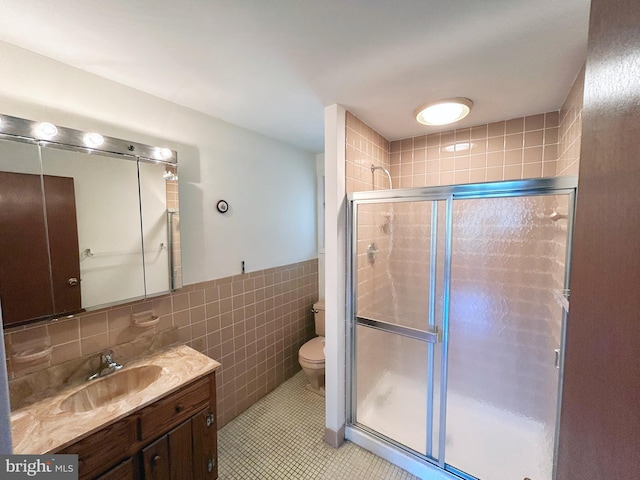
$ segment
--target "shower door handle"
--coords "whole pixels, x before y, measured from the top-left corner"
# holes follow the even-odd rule
[[[363,326],[399,335],[433,344],[441,342],[442,338],[439,330],[437,326],[432,326],[428,327],[428,330],[422,330],[382,321],[359,316],[356,316],[357,324]]]

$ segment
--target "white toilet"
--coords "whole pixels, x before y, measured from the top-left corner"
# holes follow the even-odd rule
[[[310,390],[320,395],[325,396],[325,358],[324,353],[325,337],[325,305],[323,301],[319,301],[313,305],[313,310],[315,322],[315,331],[318,336],[305,343],[299,350],[299,362],[310,382],[306,387]]]

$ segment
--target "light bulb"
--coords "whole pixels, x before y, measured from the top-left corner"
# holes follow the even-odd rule
[[[172,157],[172,151],[168,148],[164,147],[166,148],[161,148],[159,151],[160,158],[161,158],[164,160],[168,159]]]
[[[39,137],[46,138],[51,138],[57,135],[58,131],[56,126],[48,122],[41,122],[37,127],[36,131]]]
[[[95,148],[101,146],[104,142],[104,138],[101,134],[97,133],[86,133],[83,137],[83,141],[86,146],[91,148]]]

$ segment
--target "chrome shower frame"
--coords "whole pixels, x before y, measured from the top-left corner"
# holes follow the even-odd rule
[[[569,277],[571,258],[571,244],[577,189],[577,176],[492,182],[458,185],[347,193],[347,235],[346,330],[347,334],[346,345],[346,438],[371,449],[393,462],[403,458],[412,463],[418,471],[438,475],[433,477],[445,479],[474,478],[446,464],[445,458],[448,333],[451,253],[451,240],[453,224],[453,204],[454,200],[563,194],[569,196],[569,210],[566,215],[568,224],[567,235],[566,260],[564,276],[565,289],[570,290]],[[424,456],[370,428],[357,423],[356,373],[356,326],[367,324],[357,317],[356,287],[357,283],[357,246],[356,237],[358,217],[357,207],[362,204],[411,202],[414,201],[432,201],[432,224],[437,222],[437,200],[446,202],[445,225],[444,305],[442,317],[442,348],[438,451],[436,460]],[[561,350],[559,365],[557,411],[553,465],[553,478],[556,478],[558,435],[563,380],[567,311],[563,309],[560,346]],[[432,261],[431,292],[428,323],[430,327],[435,324],[433,303],[435,286],[433,282],[435,266]],[[437,228],[432,228],[431,247],[436,244]],[[428,432],[427,453],[432,449],[432,440]],[[429,364],[433,359],[433,349],[429,348]],[[429,371],[429,384],[434,374],[432,366]],[[393,331],[384,326],[376,325],[380,330]],[[430,415],[433,408],[432,402],[427,407]],[[428,398],[434,394],[429,386]],[[558,220],[557,215],[549,218],[553,221]]]

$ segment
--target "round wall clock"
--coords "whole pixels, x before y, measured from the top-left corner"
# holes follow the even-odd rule
[[[217,204],[217,209],[220,213],[224,213],[228,211],[229,206],[227,202],[224,200],[220,200]]]

